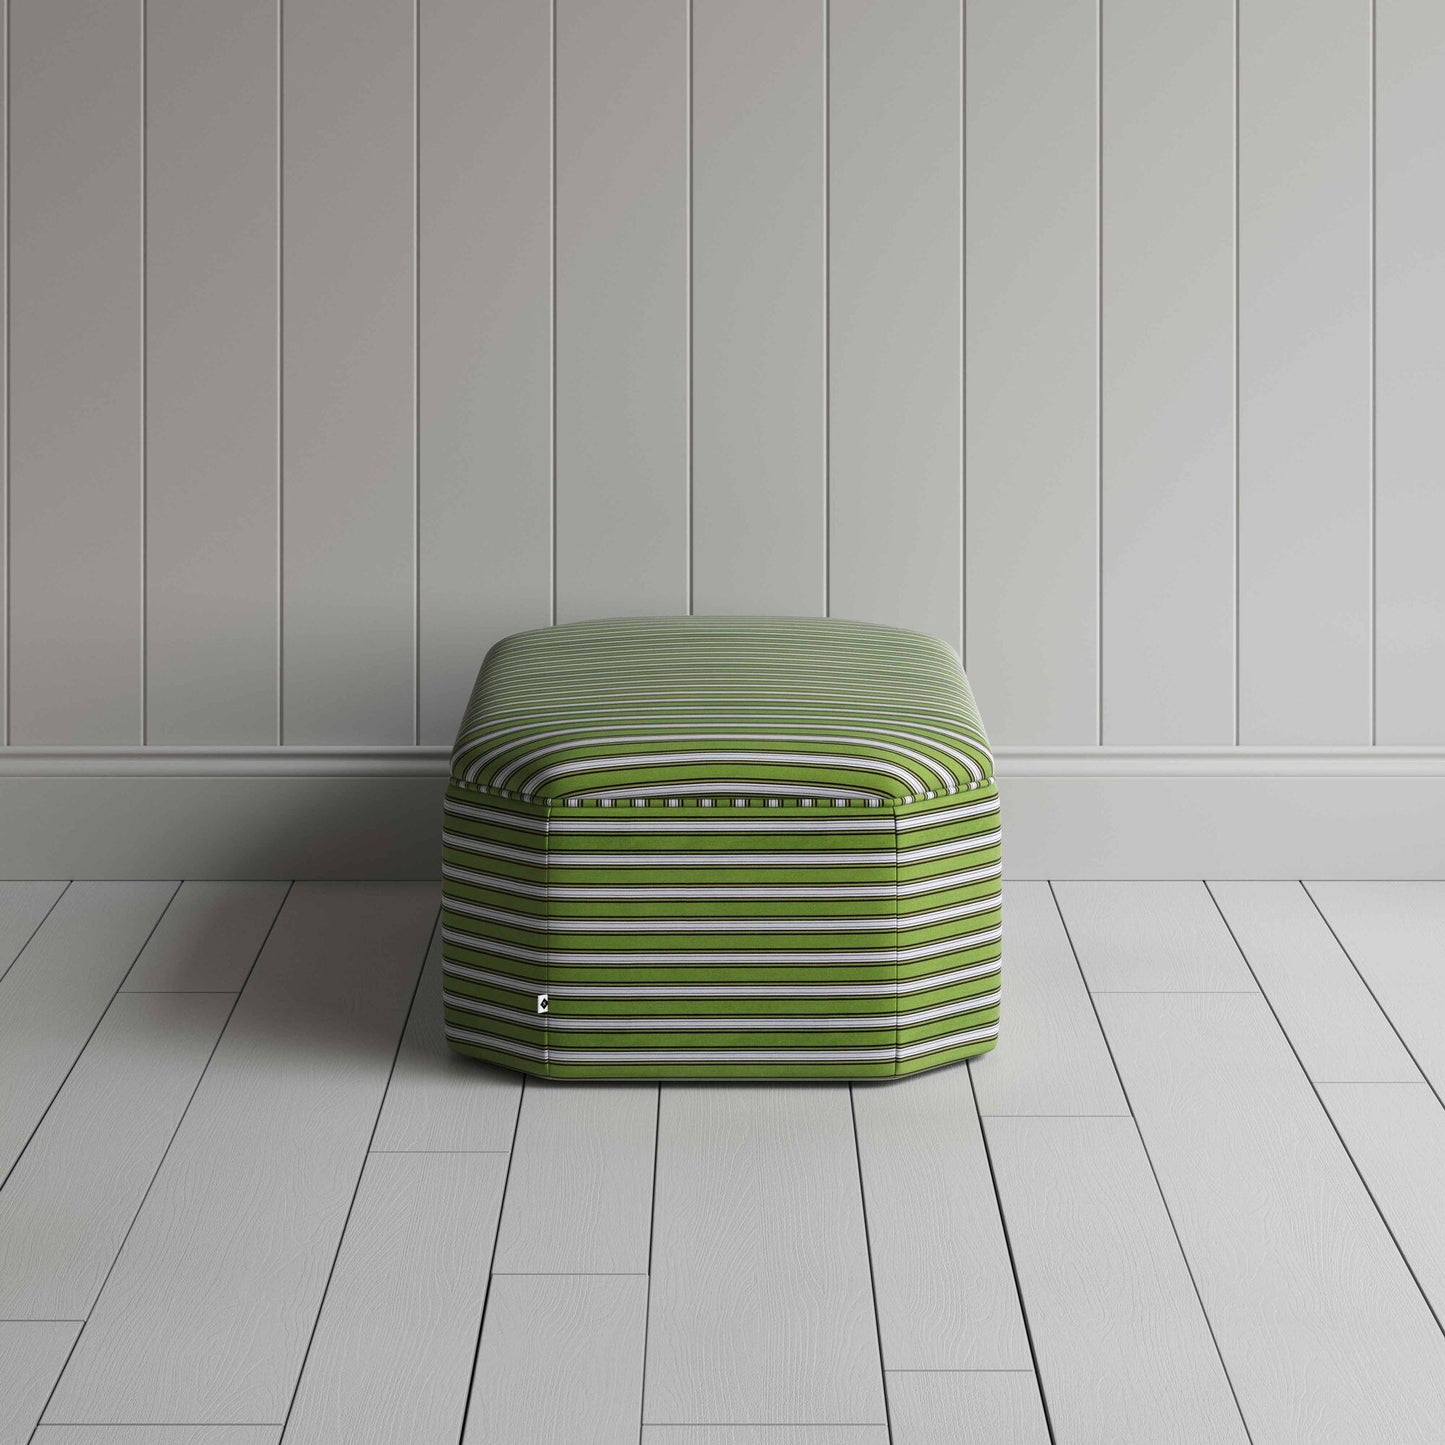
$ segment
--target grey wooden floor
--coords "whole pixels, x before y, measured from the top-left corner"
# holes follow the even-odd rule
[[[446,1056],[439,1039],[436,889],[414,884],[72,882],[0,884],[0,1445],[268,1445],[305,1442],[641,1442],[645,1445],[932,1445],[936,1442],[1433,1442],[1445,1431],[1445,884],[1149,883],[1009,885],[1003,1042],[975,1064],[880,1086],[592,1086],[532,1083]]]

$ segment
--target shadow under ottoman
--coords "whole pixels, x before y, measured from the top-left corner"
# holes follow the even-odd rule
[[[534,1074],[563,1078],[869,1078],[919,1071],[991,1049],[997,1038],[1001,948],[1000,813],[988,742],[958,658],[944,642],[911,631],[839,620],[699,617],[589,621],[519,634],[496,644],[484,661],[455,746],[445,807],[443,941],[446,1035],[452,1049]]]

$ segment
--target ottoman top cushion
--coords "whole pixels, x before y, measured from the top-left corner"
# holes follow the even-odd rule
[[[949,646],[927,635],[885,626],[832,619],[665,617],[587,621],[516,634],[493,647],[484,661],[452,755],[452,781],[465,788],[542,803],[769,802],[890,806],[975,790],[993,780],[988,741],[958,658]]]

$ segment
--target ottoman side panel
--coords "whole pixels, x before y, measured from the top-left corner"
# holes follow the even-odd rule
[[[445,1030],[450,1048],[513,1068],[539,1074],[547,1072],[548,912],[547,807],[517,800],[498,798],[454,785],[448,788],[444,808],[442,938]]]
[[[551,951],[548,1074],[558,1078],[701,1078],[875,1077],[894,1074],[897,1053],[894,824],[890,808],[854,802],[747,799],[686,800],[659,798],[625,806],[571,805],[554,808],[549,833]]]
[[[995,1047],[998,1031],[1002,925],[1000,810],[996,784],[989,782],[967,793],[903,805],[896,809],[898,913],[898,1073],[909,1073],[962,1059]]]

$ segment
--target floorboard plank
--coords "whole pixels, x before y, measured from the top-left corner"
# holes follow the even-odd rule
[[[438,929],[431,941],[373,1143],[373,1150],[479,1151],[510,1150],[517,1119],[523,1076],[454,1053],[447,1047],[443,1030],[441,937]]]
[[[1090,991],[1255,991],[1256,985],[1204,885],[1196,882],[1062,882],[1052,885]]]
[[[506,1171],[505,1155],[471,1153],[374,1153],[367,1161],[285,1433],[286,1445],[384,1445],[454,1445],[460,1435]]]
[[[64,882],[19,881],[15,882],[0,882],[0,979],[6,973],[67,886]]]
[[[855,1085],[853,1092],[877,1312],[885,1370],[1002,1370],[1031,1368],[1030,1352],[966,1067],[953,1067],[892,1082]]]
[[[8,1174],[179,885],[153,882],[79,882],[72,884],[15,963],[0,981],[0,1181]]]
[[[893,1445],[1009,1445],[1049,1445],[1049,1434],[1036,1379],[1030,1371],[888,1372],[888,1389]]]
[[[188,881],[183,884],[122,985],[125,991],[212,991],[239,992],[284,899],[288,885],[280,882],[238,882]]]
[[[886,1419],[849,1091],[830,1085],[741,1085],[727,1088],[667,1085],[661,1096],[644,1418],[650,1423],[884,1423]]]
[[[1308,1074],[1315,1080],[1366,1081],[1419,1081],[1420,1075],[1400,1041],[1301,885],[1295,882],[1230,882],[1209,884],[1220,909]]]
[[[1413,1083],[1324,1083],[1318,1089],[1332,1119],[1438,1319],[1445,1320],[1445,1109],[1428,1085],[1421,1081]]]
[[[87,1316],[176,1129],[230,1011],[233,995],[208,993],[185,995],[120,995],[112,1003],[0,1194],[0,1319],[79,1319]]]
[[[1390,882],[1386,883],[1309,883],[1308,890],[1406,1045],[1419,1068],[1440,1095],[1445,1096],[1445,882]]]
[[[1436,1439],[1445,1409],[1445,1341],[1263,997],[1116,995],[1099,998],[1102,1020],[1255,1444],[1279,1441],[1356,1445],[1365,1440],[1420,1441]]]
[[[277,1423],[285,1418],[374,1126],[439,902],[432,884],[299,884],[292,890],[47,1411],[46,1423]]]
[[[988,1118],[985,1129],[1057,1445],[1111,1440],[1202,1445],[1208,1442],[1244,1443],[1246,1433],[1133,1121],[1120,1118]]]
[[[71,1425],[67,1426],[41,1426],[36,1434],[34,1445],[278,1445],[281,1435],[281,1426],[215,1425]]]
[[[24,1445],[29,1440],[53,1386],[63,1367],[81,1327],[78,1321],[17,1322],[0,1320],[0,1445]]]
[[[1048,884],[1035,881],[1005,884],[1004,903],[1008,940],[1004,979],[1002,1031],[998,1048],[970,1062],[981,1114],[1128,1114],[1128,1108]]]
[[[534,1080],[529,1082],[523,1098],[494,1267],[496,1273],[647,1273],[650,1242],[655,1131],[658,1106],[657,1085],[562,1083]]]
[[[497,1276],[492,1281],[462,1445],[574,1445],[633,1445],[638,1440],[647,1298],[647,1280],[634,1276]]]

